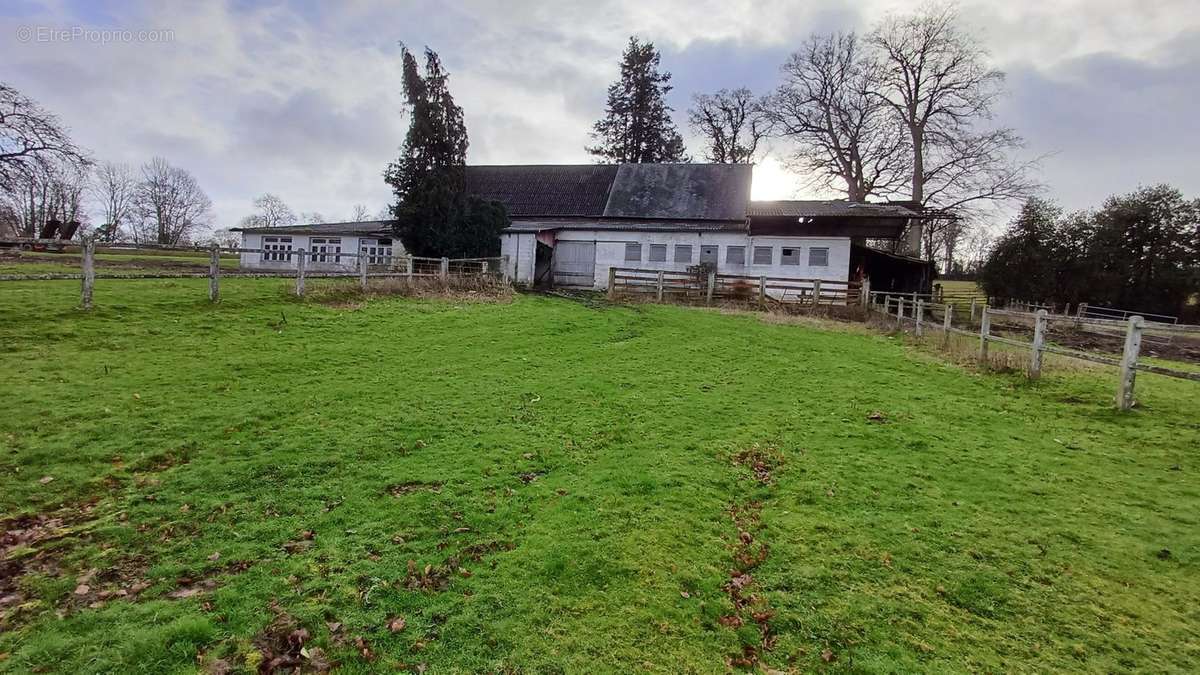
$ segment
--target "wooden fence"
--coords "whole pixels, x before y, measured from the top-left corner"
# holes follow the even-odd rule
[[[856,282],[727,274],[713,272],[701,273],[613,267],[609,269],[608,294],[611,299],[623,294],[653,295],[660,302],[669,299],[697,300],[702,299],[709,305],[714,299],[737,300],[765,304],[773,302],[813,306],[826,305],[858,305],[861,300],[861,286]]]
[[[510,279],[508,257],[458,259],[397,256],[385,264],[371,264],[371,260],[380,257],[363,250],[358,253],[311,254],[302,249],[283,251],[249,248],[224,248],[214,245],[206,249],[182,247],[146,246],[147,250],[195,253],[201,251],[208,251],[208,268],[206,272],[165,271],[97,274],[95,263],[96,241],[86,237],[81,243],[80,273],[10,274],[0,275],[1,281],[81,280],[81,307],[89,310],[92,306],[96,279],[107,280],[209,278],[208,296],[211,302],[219,302],[221,278],[294,278],[295,295],[303,297],[306,291],[306,280],[317,278],[346,278],[357,279],[361,288],[366,289],[370,279],[431,279],[446,283],[453,279],[478,278],[492,278],[508,283]],[[270,253],[287,261],[290,268],[237,271],[222,270],[220,264],[222,254]],[[354,269],[308,269],[310,260],[317,255],[355,260]]]
[[[953,305],[929,302],[919,298],[913,303],[907,296],[881,292],[869,294],[868,311],[880,314],[890,321],[894,316],[897,328],[904,330],[910,323],[916,336],[923,336],[926,331],[942,331],[944,345],[952,334],[979,339],[978,358],[982,365],[989,364],[989,344],[994,343],[1030,350],[1027,372],[1029,379],[1037,379],[1041,374],[1044,354],[1048,353],[1119,368],[1120,373],[1115,401],[1118,409],[1127,410],[1133,406],[1135,374],[1140,371],[1200,382],[1200,372],[1190,372],[1139,362],[1139,354],[1144,334],[1187,334],[1200,337],[1200,326],[1147,321],[1141,316],[1131,316],[1123,320],[1093,318],[1077,315],[1051,314],[1044,309],[1030,312],[982,307],[978,332],[956,328],[953,324],[955,313]],[[1121,359],[1051,344],[1046,341],[1047,326],[1052,322],[1064,322],[1076,327],[1099,326],[1122,329],[1125,337]],[[998,317],[1033,322],[1033,336],[1031,342],[993,334],[992,319]],[[942,321],[931,320],[938,312]]]

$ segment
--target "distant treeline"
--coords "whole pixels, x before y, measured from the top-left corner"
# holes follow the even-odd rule
[[[1128,195],[1110,197],[1099,210],[1065,213],[1053,203],[1036,198],[1026,201],[1017,218],[993,248],[979,273],[979,282],[989,296],[1045,302],[1088,303],[1152,313],[1176,315],[1194,322],[1200,313],[1195,303],[1200,289],[1200,200],[1187,200],[1179,190],[1166,185],[1142,188]]]

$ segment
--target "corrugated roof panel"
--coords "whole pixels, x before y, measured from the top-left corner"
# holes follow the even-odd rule
[[[604,213],[608,217],[720,220],[743,220],[749,200],[753,166],[748,164],[624,164],[619,167]]]

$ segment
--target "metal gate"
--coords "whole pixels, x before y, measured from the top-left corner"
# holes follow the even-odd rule
[[[585,242],[563,241],[559,240],[554,248],[553,257],[553,280],[555,285],[583,287],[593,287],[595,279],[595,242]]]

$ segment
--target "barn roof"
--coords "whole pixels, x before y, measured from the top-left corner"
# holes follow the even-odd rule
[[[336,235],[379,234],[388,233],[392,231],[394,221],[380,220],[376,221],[360,221],[319,223],[274,227],[263,227],[233,228],[231,231],[264,234],[317,234]]]
[[[667,220],[744,220],[749,197],[752,166],[719,164],[622,164],[618,165],[531,165],[466,167],[467,192],[482,198],[505,203],[512,218],[543,217],[627,218]]]
[[[589,217],[603,215],[611,186],[617,174],[618,165],[485,165],[466,167],[466,184],[468,192],[483,199],[505,203],[510,217],[545,216]]]
[[[781,217],[796,218],[803,217],[824,218],[828,217],[835,218],[911,218],[917,215],[911,208],[897,204],[877,204],[849,202],[844,200],[777,200],[773,201],[750,201],[747,213],[751,217]]]
[[[606,217],[715,220],[744,220],[749,199],[753,166],[748,164],[624,164],[619,167],[604,213]]]

